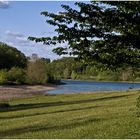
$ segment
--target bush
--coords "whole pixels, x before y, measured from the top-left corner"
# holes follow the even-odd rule
[[[21,68],[15,67],[14,67],[10,69],[7,74],[7,78],[9,83],[22,84],[26,83],[25,82],[26,75],[25,74],[25,70]]]
[[[4,70],[0,70],[0,84],[6,84],[7,82],[7,72],[4,68]]]

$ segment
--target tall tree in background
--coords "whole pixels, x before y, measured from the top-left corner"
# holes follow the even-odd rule
[[[57,32],[57,35],[52,37],[43,37],[39,38],[33,37],[29,37],[29,39],[38,42],[42,42],[47,45],[55,45],[59,43],[68,43],[67,47],[58,47],[53,50],[55,52],[59,55],[66,54],[74,55],[88,63],[95,63],[102,64],[107,67],[115,69],[122,66],[126,65],[134,67],[140,67],[140,1],[135,1],[131,2],[127,1],[118,2],[120,1],[110,2],[95,2],[93,1],[89,3],[77,2],[75,4],[78,8],[74,9],[66,5],[61,5],[65,12],[59,12],[58,14],[50,13],[46,11],[41,13],[43,15],[47,17],[47,23],[51,25],[56,27],[55,31]]]
[[[0,69],[11,69],[12,67],[16,67],[25,68],[27,65],[27,59],[25,55],[21,52],[15,48],[12,47],[4,43],[0,42]]]

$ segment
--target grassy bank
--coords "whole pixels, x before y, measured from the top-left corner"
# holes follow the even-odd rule
[[[57,95],[37,96],[29,98],[23,99],[16,99],[9,101],[10,107],[0,109],[0,138],[140,138],[140,118],[137,117],[136,112],[137,112],[136,105],[136,100],[140,92],[140,91],[128,91],[126,92],[119,92],[99,93],[89,94],[91,93],[83,94],[73,94]]]

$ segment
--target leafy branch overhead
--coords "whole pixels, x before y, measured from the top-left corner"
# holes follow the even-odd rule
[[[90,3],[76,2],[75,4],[78,8],[74,9],[66,5],[61,5],[64,11],[57,14],[47,12],[47,11],[40,13],[47,18],[46,22],[51,25],[56,27],[55,31],[57,32],[57,35],[52,37],[43,37],[39,38],[33,37],[29,37],[30,40],[38,42],[42,42],[47,45],[54,45],[64,43],[68,44],[66,48],[60,47],[54,49],[54,52],[60,55],[65,54],[75,55],[79,58],[89,63],[93,63],[93,62],[102,64],[105,66],[112,68],[122,67],[124,65],[129,65],[133,67],[135,66],[140,67],[140,45],[139,47],[140,41],[140,1],[125,1],[121,2],[117,1],[113,2],[114,1],[108,2],[97,2],[91,1]]]

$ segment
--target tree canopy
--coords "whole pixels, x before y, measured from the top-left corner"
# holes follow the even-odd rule
[[[11,47],[8,45],[4,43],[1,43],[0,41],[0,69],[4,69],[5,68],[9,69],[13,67],[19,67],[23,68],[26,67],[27,61],[26,56],[18,50],[15,48]]]
[[[140,45],[139,47],[140,41],[140,1],[122,1],[100,2],[91,1],[90,3],[77,2],[74,4],[78,7],[74,9],[67,5],[62,5],[63,11],[58,13],[50,13],[47,11],[40,13],[46,17],[47,17],[47,23],[51,25],[56,27],[55,31],[57,32],[57,35],[52,37],[43,37],[39,38],[35,37],[29,37],[29,39],[38,42],[42,42],[47,45],[55,45],[59,43],[65,43],[69,44],[65,47],[56,47],[53,51],[59,55],[66,54],[74,55],[88,63],[95,63],[102,64],[107,67],[112,68],[116,68],[128,65],[134,67],[140,67]]]

